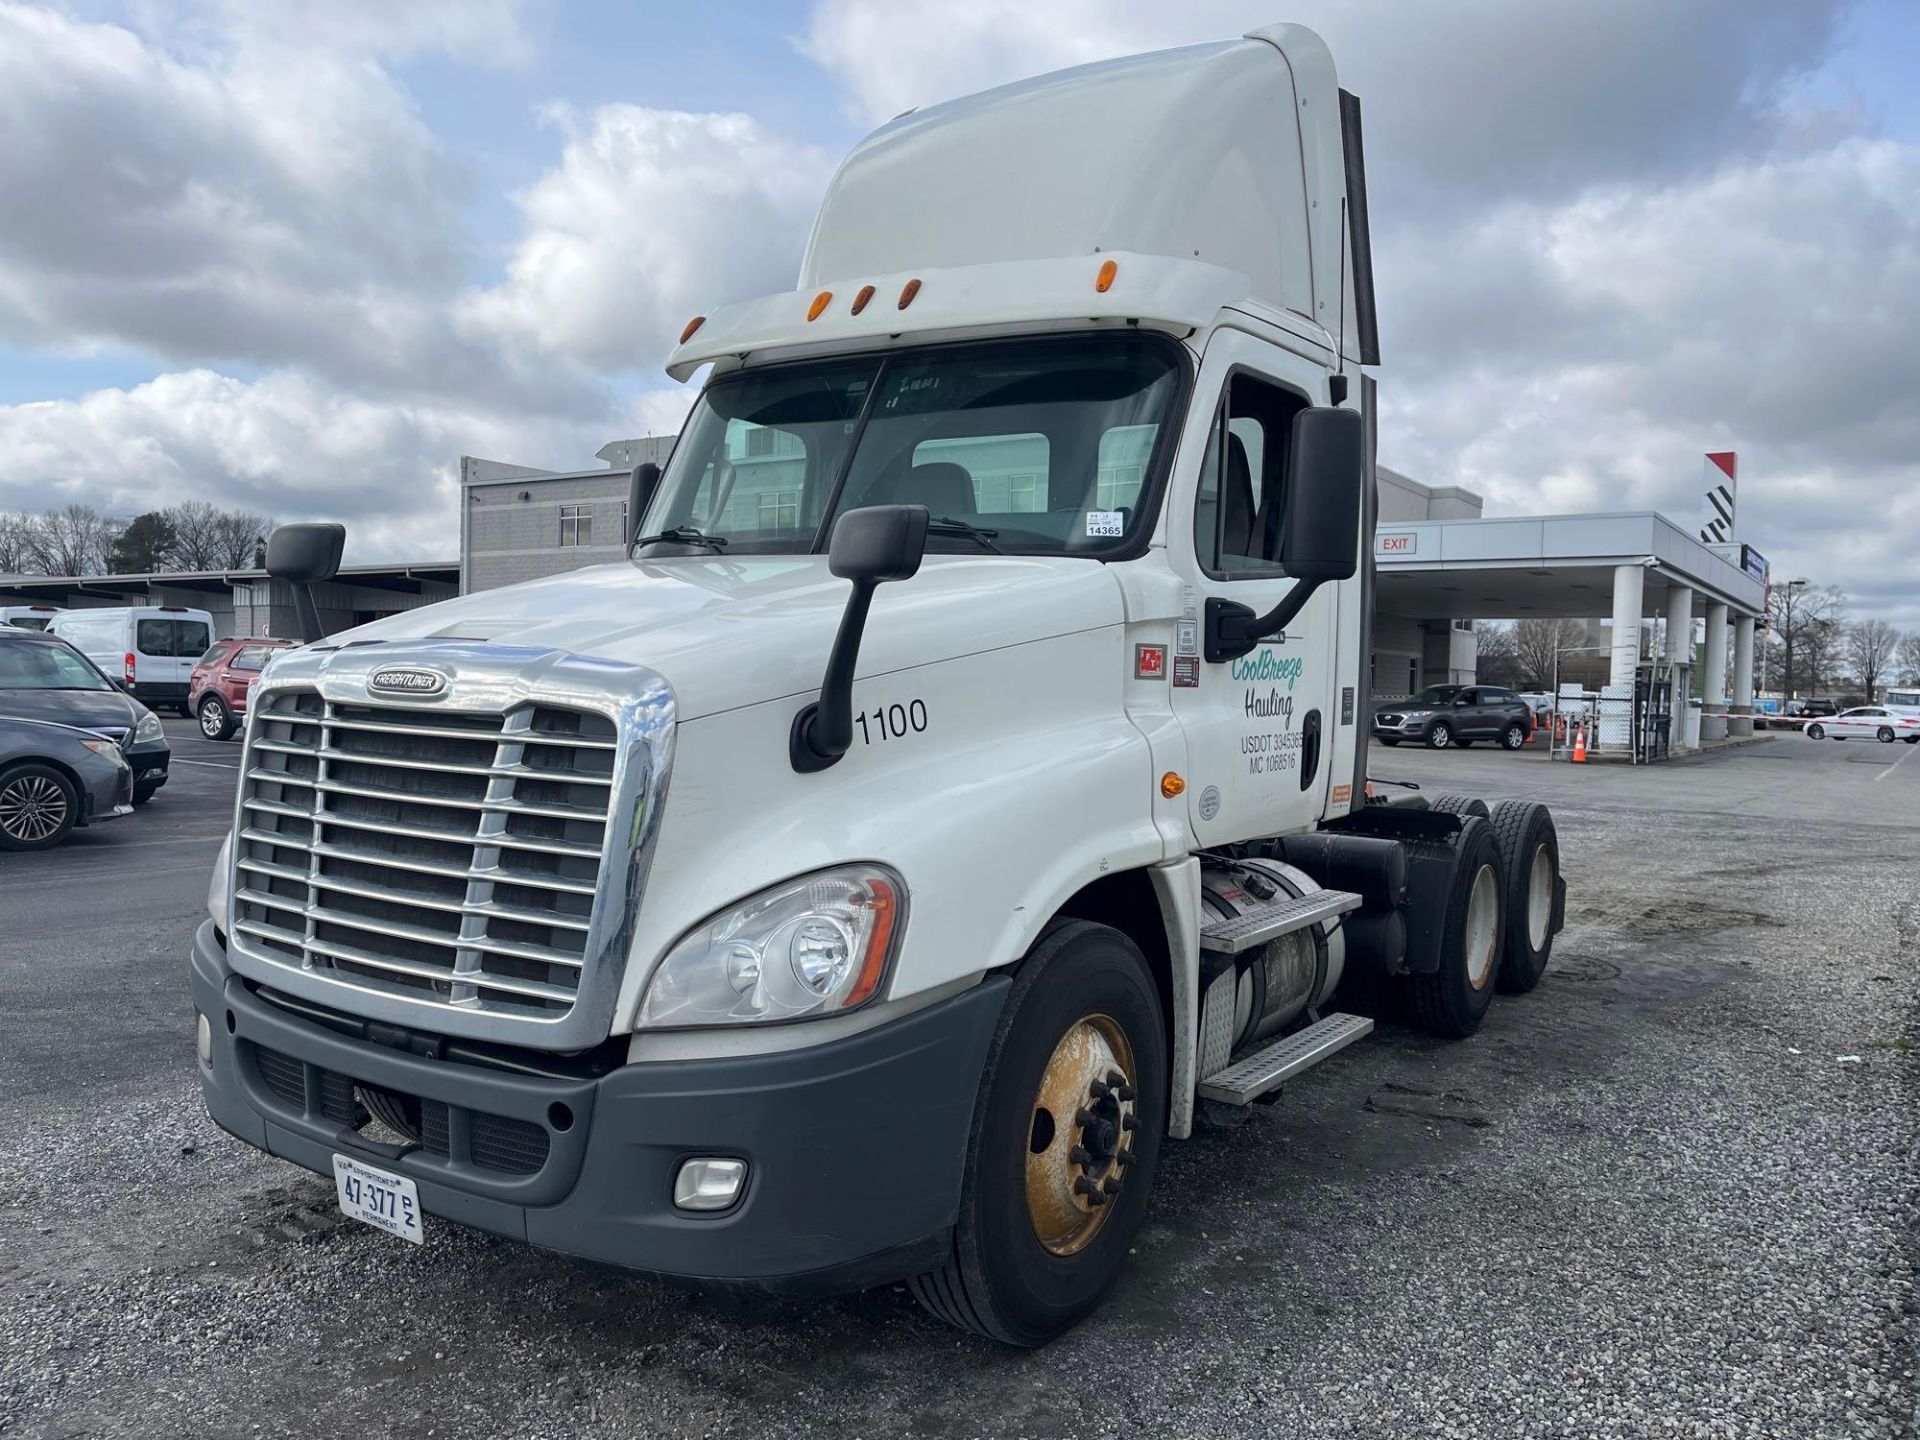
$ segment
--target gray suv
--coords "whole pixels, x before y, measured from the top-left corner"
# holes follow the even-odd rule
[[[1534,727],[1532,708],[1516,693],[1502,687],[1487,685],[1433,685],[1404,700],[1379,703],[1373,721],[1373,736],[1388,747],[1410,740],[1437,749],[1471,745],[1478,740],[1487,740],[1516,751],[1526,744]]]

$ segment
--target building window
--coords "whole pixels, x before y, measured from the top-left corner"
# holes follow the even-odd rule
[[[764,530],[790,530],[799,528],[800,491],[763,492],[758,498],[759,529]]]
[[[750,459],[773,455],[774,451],[775,432],[771,429],[763,426],[754,426],[745,431],[745,456]]]
[[[582,505],[561,505],[560,510],[559,533],[559,546],[564,547],[591,546],[592,515],[589,507]]]

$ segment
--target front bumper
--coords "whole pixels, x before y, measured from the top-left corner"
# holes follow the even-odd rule
[[[1396,739],[1419,736],[1434,717],[1430,714],[1408,716],[1390,713],[1375,716],[1372,729],[1375,735]]]
[[[417,1051],[437,1049],[426,1037],[374,1026],[380,1040],[337,1030],[264,999],[227,968],[221,941],[208,921],[195,935],[191,963],[195,1008],[211,1022],[213,1062],[200,1066],[205,1098],[215,1122],[247,1143],[324,1175],[340,1152],[413,1178],[425,1212],[567,1254],[710,1285],[751,1287],[783,1294],[829,1294],[919,1274],[944,1260],[957,1214],[965,1152],[985,1057],[1011,981],[996,976],[964,994],[862,1033],[803,1049],[732,1058],[620,1065],[593,1079],[529,1073]],[[379,1144],[337,1119],[349,1080],[445,1108],[438,1146]],[[745,1193],[731,1210],[705,1215],[679,1211],[671,1200],[679,1162],[699,1154],[736,1157],[750,1164]],[[478,1161],[475,1137],[504,1123],[524,1137],[545,1133],[538,1167],[512,1174]],[[284,1099],[290,1073],[306,1080],[302,1104]],[[261,1052],[279,1076],[279,1089],[268,1083]]]
[[[166,784],[169,778],[171,753],[168,743],[150,741],[140,745],[130,746],[124,754],[132,772],[134,787],[144,790],[156,790]]]

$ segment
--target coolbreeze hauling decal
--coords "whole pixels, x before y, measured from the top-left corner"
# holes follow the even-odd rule
[[[1293,728],[1294,690],[1303,670],[1302,658],[1275,653],[1272,647],[1266,646],[1231,661],[1230,678],[1244,685],[1243,712],[1251,728],[1242,736],[1241,749],[1248,775],[1274,775],[1297,770],[1302,735]]]

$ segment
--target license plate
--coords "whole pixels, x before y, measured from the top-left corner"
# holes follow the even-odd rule
[[[347,1156],[336,1154],[332,1156],[339,1207],[342,1213],[416,1244],[424,1244],[423,1218],[419,1205],[415,1181],[384,1171]]]

